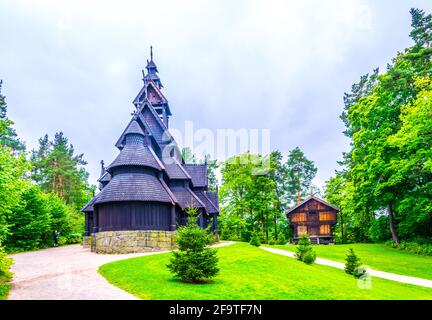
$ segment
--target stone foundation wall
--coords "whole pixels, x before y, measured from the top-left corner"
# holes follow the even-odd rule
[[[98,253],[132,253],[156,251],[169,250],[175,246],[175,232],[169,231],[154,231],[142,230],[140,231],[121,231],[99,232],[94,235],[94,242],[91,250]]]
[[[91,236],[83,236],[83,241],[82,243],[83,247],[87,248],[90,247],[91,247],[93,237]]]

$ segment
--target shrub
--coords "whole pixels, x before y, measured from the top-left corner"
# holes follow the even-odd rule
[[[413,242],[402,242],[398,244],[393,241],[387,241],[385,244],[386,246],[405,251],[415,254],[423,255],[432,256],[432,245],[430,244],[421,244]]]
[[[12,259],[8,258],[6,258],[6,255],[0,242],[0,300],[6,299],[9,291],[11,287],[10,283],[9,283],[12,277],[12,275],[9,271],[9,269],[12,263]]]
[[[251,236],[250,241],[249,243],[254,246],[259,247],[261,244],[261,242],[259,234],[257,232],[253,232]]]
[[[276,240],[272,239],[271,238],[268,242],[268,245],[275,245],[276,244]]]
[[[305,253],[303,257],[303,262],[307,264],[313,264],[316,259],[316,255],[314,251],[309,251]]]
[[[365,272],[364,268],[360,268],[361,266],[361,262],[359,258],[357,256],[352,248],[350,248],[347,257],[346,256],[345,271],[346,273],[352,275],[357,278],[360,278]]]
[[[303,234],[299,240],[296,249],[295,255],[296,259],[297,259],[304,262],[308,264],[312,264],[315,260],[316,259],[316,255],[311,246],[310,241],[308,235],[304,234]]]
[[[278,235],[278,237],[277,244],[281,245],[285,245],[287,242],[287,240],[283,232],[280,232]]]
[[[176,240],[179,250],[173,252],[170,262],[167,266],[169,270],[183,281],[195,283],[203,282],[213,277],[219,272],[219,268],[217,266],[218,261],[217,254],[217,250],[206,247],[213,242],[213,235],[209,234],[207,230],[200,229],[195,222],[196,209],[194,208],[188,210],[189,219],[187,225],[178,229],[177,237]]]

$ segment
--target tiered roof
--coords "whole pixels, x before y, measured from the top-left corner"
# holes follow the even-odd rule
[[[185,164],[173,157],[163,159],[161,155],[164,148],[167,144],[176,146],[175,142],[168,130],[168,121],[161,121],[161,116],[156,110],[153,103],[157,103],[160,112],[160,102],[166,107],[165,114],[171,115],[168,106],[168,102],[161,92],[162,85],[156,73],[158,72],[151,53],[151,59],[146,66],[148,73],[144,78],[144,85],[134,102],[136,109],[131,120],[116,143],[120,153],[106,169],[102,164],[101,178],[97,181],[101,182],[101,192],[92,199],[82,210],[87,213],[93,211],[94,205],[107,202],[128,201],[152,201],[172,203],[177,205],[182,209],[192,206],[205,209],[206,214],[214,214],[219,212],[217,200],[217,194],[207,191],[208,183],[207,170],[207,164]],[[149,91],[158,96],[151,99],[148,95]]]

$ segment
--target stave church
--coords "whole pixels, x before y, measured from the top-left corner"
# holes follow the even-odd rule
[[[104,253],[125,253],[153,251],[173,248],[175,230],[187,222],[187,208],[196,208],[199,214],[198,223],[201,228],[209,227],[218,236],[217,218],[219,214],[218,193],[209,191],[207,163],[193,164],[185,163],[178,146],[169,132],[169,120],[172,114],[168,101],[163,93],[163,86],[158,74],[158,70],[153,58],[152,47],[150,53],[150,61],[147,60],[146,73],[143,69],[143,86],[133,101],[135,109],[130,120],[115,145],[119,151],[118,155],[107,167],[101,160],[101,175],[99,179],[99,191],[82,210],[85,215],[85,229],[84,246],[91,246],[93,252]]]

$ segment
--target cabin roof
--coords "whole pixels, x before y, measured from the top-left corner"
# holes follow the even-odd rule
[[[194,187],[207,187],[208,183],[207,172],[207,164],[183,164],[183,166],[190,176],[192,180],[192,183]]]
[[[315,196],[311,195],[303,201],[298,204],[294,207],[288,210],[285,214],[287,215],[289,214],[306,203],[312,200],[315,200],[323,204],[332,208],[337,211],[340,211],[340,208],[337,207]]]

